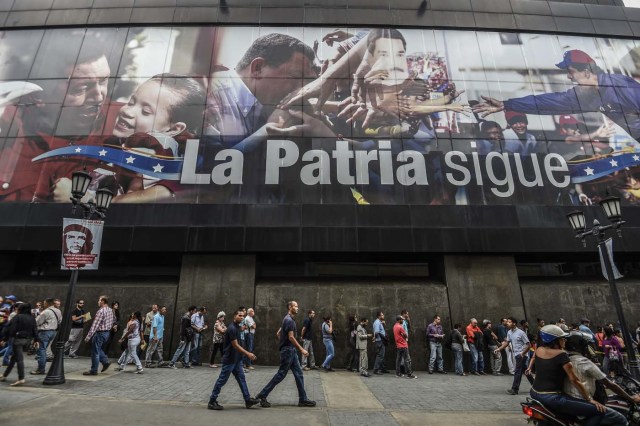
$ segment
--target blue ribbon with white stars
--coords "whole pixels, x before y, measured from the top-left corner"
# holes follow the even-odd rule
[[[574,164],[569,164],[570,177],[572,183],[582,183],[592,181],[607,176],[624,169],[640,166],[640,153],[624,153],[617,155],[593,160],[586,162]]]
[[[180,180],[183,162],[183,158],[172,158],[162,157],[116,146],[101,145],[99,146],[70,146],[52,150],[33,158],[32,162],[65,156],[69,156],[96,159],[107,163],[111,163],[117,166],[145,175],[164,180]]]

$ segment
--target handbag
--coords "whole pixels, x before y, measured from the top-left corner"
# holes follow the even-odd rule
[[[468,343],[466,339],[464,340],[463,341],[463,345],[462,343],[463,351],[466,352],[470,352],[469,344]]]
[[[140,347],[141,351],[144,351],[146,349],[147,345],[147,344],[145,340],[141,340]]]

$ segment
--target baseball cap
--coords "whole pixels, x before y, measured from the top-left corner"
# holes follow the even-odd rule
[[[526,114],[520,112],[514,111],[505,111],[505,117],[506,121],[510,124],[513,124],[517,122],[523,122],[528,124],[528,120]]]
[[[400,315],[397,315],[396,317],[396,321],[403,320],[405,319]]]
[[[584,317],[580,320],[581,323],[590,322],[590,320],[588,318]]]
[[[556,64],[556,67],[563,69],[568,69],[568,67],[577,64],[583,65],[590,64],[595,64],[595,60],[582,50],[576,49],[572,50],[565,51],[562,62]]]
[[[577,119],[572,115],[561,115],[559,118],[559,124],[560,126],[569,125],[583,124],[583,122]]]
[[[9,295],[4,297],[6,298],[4,299],[10,300],[14,302],[15,302],[17,301],[17,297],[14,295]]]

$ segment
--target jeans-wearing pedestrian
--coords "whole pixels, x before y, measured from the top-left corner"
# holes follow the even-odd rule
[[[334,331],[330,315],[325,317],[324,318],[324,322],[322,325],[322,331],[323,343],[326,349],[326,357],[322,365],[323,369],[328,372],[334,371],[331,367],[331,362],[335,355],[334,342]]]

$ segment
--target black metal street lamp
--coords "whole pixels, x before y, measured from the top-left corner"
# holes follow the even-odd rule
[[[72,308],[75,298],[75,289],[77,282],[79,270],[77,268],[72,270],[67,294],[65,304],[65,311],[62,322],[57,335],[54,350],[54,359],[43,382],[46,385],[57,385],[65,383],[64,366],[64,347],[69,335],[71,326]],[[92,200],[86,203],[81,201],[86,193],[92,178],[86,171],[77,171],[72,174],[72,195],[71,200],[73,204],[72,211],[74,215],[78,206],[82,207],[82,219],[89,219],[95,218],[104,219],[114,194],[110,190],[103,188],[96,191],[95,201]]]
[[[593,220],[593,227],[589,229],[586,228],[585,214],[581,211],[575,211],[568,214],[567,217],[573,230],[576,232],[576,238],[580,238],[586,247],[586,236],[591,236],[596,237],[603,262],[611,293],[623,337],[627,351],[630,371],[633,377],[640,380],[640,372],[633,344],[629,334],[617,286],[613,269],[613,260],[606,245],[606,231],[612,229],[617,231],[617,235],[621,237],[621,227],[626,222],[622,220],[620,204],[620,199],[617,197],[607,197],[599,203],[608,219],[611,223],[607,225],[601,225],[598,220]]]

